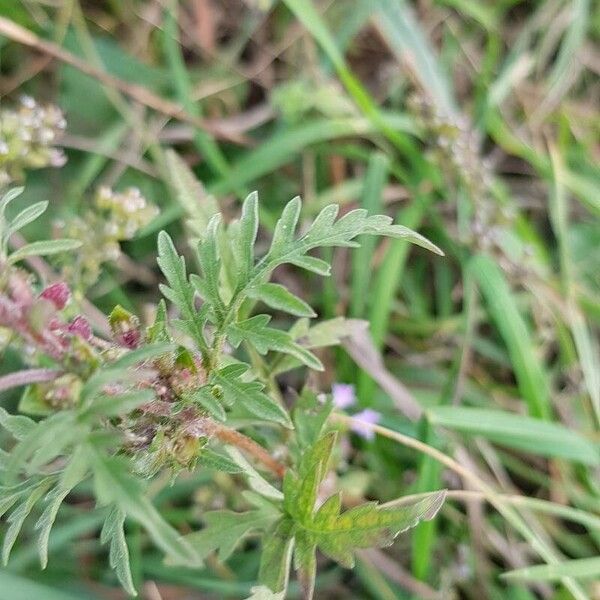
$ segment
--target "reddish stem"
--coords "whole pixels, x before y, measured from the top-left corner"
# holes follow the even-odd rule
[[[0,392],[13,388],[33,383],[46,382],[51,381],[60,376],[64,372],[56,369],[38,368],[40,369],[30,369],[11,373],[0,377]]]
[[[269,469],[279,478],[283,478],[286,470],[285,466],[277,461],[261,446],[248,437],[235,430],[230,429],[215,423],[212,432],[221,442],[237,447],[243,451],[251,455]]]

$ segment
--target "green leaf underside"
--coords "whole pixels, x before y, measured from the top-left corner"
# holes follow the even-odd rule
[[[73,250],[78,248],[82,245],[82,241],[71,239],[60,239],[58,240],[47,240],[29,243],[23,246],[11,254],[8,258],[8,262],[12,264],[30,256],[46,256]]]
[[[280,310],[299,317],[313,317],[317,315],[308,304],[293,294],[282,285],[273,283],[263,283],[249,289],[248,294],[252,299],[260,300],[273,309]]]
[[[204,559],[211,553],[218,550],[219,560],[226,561],[231,555],[237,546],[248,536],[258,531],[263,531],[269,528],[281,514],[273,507],[269,509],[265,507],[240,513],[227,510],[206,512],[202,517],[206,528],[185,537],[197,552],[200,559]]]
[[[228,330],[230,340],[235,347],[239,346],[241,342],[246,341],[250,342],[260,354],[265,354],[270,350],[289,354],[306,365],[316,370],[323,370],[323,365],[314,355],[305,348],[294,342],[289,333],[266,326],[270,320],[269,315],[257,315],[246,320],[235,323]]]
[[[100,539],[101,544],[109,543],[109,564],[114,569],[119,581],[128,594],[135,596],[137,595],[131,573],[130,566],[129,553],[124,533],[125,513],[115,506],[111,510],[106,518],[101,532]]]
[[[156,545],[163,550],[168,557],[178,564],[189,565],[197,565],[199,561],[191,546],[164,519],[145,494],[139,480],[130,477],[131,466],[128,462],[117,457],[107,457],[103,455],[94,448],[88,447],[86,451],[93,469],[97,501],[101,505],[114,505],[145,528]]]

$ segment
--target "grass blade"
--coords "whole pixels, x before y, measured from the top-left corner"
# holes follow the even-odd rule
[[[499,331],[508,349],[521,394],[527,403],[530,416],[545,418],[550,417],[549,383],[526,324],[517,307],[515,299],[501,270],[489,256],[480,255],[473,258],[468,266],[484,297],[491,317]]]

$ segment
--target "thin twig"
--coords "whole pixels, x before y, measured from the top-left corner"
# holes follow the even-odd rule
[[[97,68],[53,43],[42,39],[27,29],[4,17],[0,17],[0,33],[10,39],[48,55],[74,67],[84,73],[98,80],[104,84],[118,90],[132,99],[161,113],[190,124],[209,133],[215,137],[238,143],[242,142],[239,136],[215,124],[189,114],[177,103],[162,98],[140,85],[124,81],[101,69]]]
[[[0,377],[0,392],[17,387],[23,386],[28,384],[52,381],[61,375],[63,371],[55,369],[40,368],[38,369],[29,369],[11,373]]]

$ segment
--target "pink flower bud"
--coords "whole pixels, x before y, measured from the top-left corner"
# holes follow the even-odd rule
[[[74,335],[76,335],[87,341],[91,339],[92,335],[92,330],[90,325],[86,318],[82,316],[76,316],[73,320],[67,327],[68,332]]]
[[[115,339],[119,344],[130,349],[134,349],[138,347],[141,340],[141,334],[139,326],[139,319],[121,306],[117,305],[113,310],[109,316],[109,323]]]
[[[67,284],[63,282],[59,282],[52,284],[45,288],[39,296],[53,303],[57,310],[62,310],[69,301],[71,293]]]
[[[138,347],[140,340],[141,335],[139,330],[135,329],[123,332],[119,337],[119,340],[122,345],[130,349],[134,349]]]

